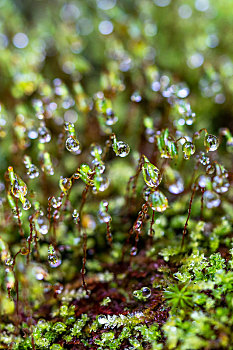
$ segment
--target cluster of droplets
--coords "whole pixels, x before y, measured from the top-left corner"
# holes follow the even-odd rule
[[[97,144],[93,143],[91,147],[90,153],[93,158],[92,163],[94,167],[95,174],[93,179],[94,185],[92,189],[93,193],[97,194],[98,192],[102,192],[106,190],[109,186],[109,182],[108,178],[104,175],[103,174],[105,170],[105,164],[102,159],[103,150],[101,146]]]

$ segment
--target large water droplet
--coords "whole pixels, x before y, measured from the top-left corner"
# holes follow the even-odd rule
[[[215,208],[219,206],[221,202],[220,198],[218,194],[212,191],[208,191],[210,190],[206,191],[205,191],[203,196],[204,202],[206,206],[206,207],[210,209]]]
[[[151,193],[148,201],[150,205],[150,207],[154,210],[158,212],[162,212],[166,210],[168,207],[168,200],[167,198],[161,191],[157,190],[153,192],[151,192]]]
[[[80,144],[78,140],[74,137],[71,137],[71,136],[67,138],[66,143],[66,149],[70,152],[77,155],[78,154],[80,153]]]
[[[154,188],[158,187],[162,179],[162,178],[161,174],[158,168],[149,162],[149,161],[144,155],[144,163],[142,167],[142,171],[144,179],[144,180],[148,186]]]
[[[212,151],[216,151],[219,146],[219,142],[218,138],[214,135],[208,134],[206,134],[204,140],[204,145],[206,149],[207,152]]]
[[[122,141],[118,141],[118,143],[117,141],[114,148],[113,148],[117,156],[124,157],[126,157],[129,153],[130,152],[130,148],[128,144]]]
[[[195,145],[191,142],[185,142],[182,147],[182,150],[184,154],[184,159],[188,160],[189,159],[191,158],[189,157],[195,153]]]

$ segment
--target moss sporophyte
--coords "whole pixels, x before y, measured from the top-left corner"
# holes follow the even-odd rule
[[[89,349],[93,350],[174,349],[184,350],[233,349],[233,286],[232,185],[233,177],[232,158],[233,146],[232,121],[233,67],[232,42],[233,4],[226,0],[197,0],[185,3],[167,0],[123,1],[109,0],[34,2],[9,0],[1,1],[0,66],[0,289],[0,349],[29,350]]]

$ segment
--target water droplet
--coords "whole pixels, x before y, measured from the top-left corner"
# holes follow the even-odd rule
[[[96,194],[98,191],[103,192],[109,187],[109,181],[107,177],[105,176],[101,176],[99,175],[94,177],[94,184],[95,186],[93,188],[93,192]]]
[[[101,175],[105,170],[105,164],[101,161],[99,161],[99,160],[95,158],[95,159],[92,160],[92,164],[94,165],[96,169],[94,170],[97,170]]]
[[[160,172],[158,168],[149,162],[149,161],[144,155],[144,163],[142,167],[142,171],[144,179],[144,180],[148,186],[154,188],[158,187],[161,181],[162,181],[162,177]]]
[[[142,295],[144,298],[149,298],[151,296],[151,292],[150,288],[146,287],[142,287],[141,289]]]
[[[206,191],[205,191],[203,196],[204,202],[206,206],[206,207],[210,209],[215,208],[219,206],[221,202],[220,198],[218,194],[212,191],[208,191],[210,190]]]
[[[191,158],[189,157],[195,153],[195,145],[191,142],[185,142],[182,147],[182,150],[184,154],[184,159],[188,160],[189,159]]]
[[[71,136],[67,138],[66,143],[66,149],[70,152],[77,155],[78,154],[80,153],[80,144],[78,140],[74,137],[71,137]]]
[[[158,212],[162,212],[166,210],[168,207],[168,200],[166,196],[160,191],[158,190],[154,190],[156,191],[151,192],[148,200],[150,207],[154,210]]]
[[[91,147],[90,154],[94,157],[98,159],[99,159],[99,157],[102,153],[103,151],[101,147],[101,146],[98,145],[94,143],[90,145],[92,146]]]
[[[107,223],[111,221],[112,219],[110,215],[111,214],[107,214],[109,213],[99,211],[98,214],[98,218],[101,223]]]
[[[137,91],[135,91],[131,96],[131,101],[139,103],[137,102],[139,102],[143,99],[142,98],[139,92]]]
[[[210,164],[206,166],[206,174],[210,175],[214,174],[215,170],[215,169],[214,165]]]
[[[207,152],[212,151],[216,151],[219,146],[219,142],[218,138],[214,135],[208,134],[206,134],[204,140],[204,145],[206,149]]]
[[[213,177],[212,182],[213,189],[218,193],[224,193],[228,191],[230,185],[227,176],[221,175],[223,176],[219,176],[217,175]]]
[[[62,191],[63,192],[66,194],[67,194],[72,185],[72,180],[69,178],[65,178],[61,177],[59,183],[60,188]]]
[[[174,171],[173,170],[172,177],[172,178],[168,180],[168,189],[170,193],[174,194],[178,194],[183,192],[184,190],[184,182],[182,178],[179,173],[180,172]]]
[[[46,235],[48,233],[49,227],[47,218],[44,216],[43,212],[41,212],[37,219],[38,228],[39,233],[42,233],[40,234]]]
[[[198,183],[199,187],[204,188],[206,188],[211,181],[210,177],[203,175],[201,175],[198,180]]]
[[[137,251],[138,251],[137,247],[132,247],[130,251],[130,255],[132,256],[136,256],[137,255]]]
[[[39,140],[40,143],[46,143],[50,142],[51,138],[51,134],[49,130],[47,129],[45,125],[41,125],[38,130]]]
[[[9,258],[5,260],[5,265],[8,266],[13,266],[14,264],[14,260],[11,258]]]
[[[76,224],[80,222],[80,215],[77,209],[74,209],[73,213],[72,214],[73,219]]]
[[[134,290],[133,292],[133,296],[138,299],[140,299],[141,295],[141,291],[139,290]]]
[[[12,187],[11,186],[11,191],[13,195],[17,198],[21,198],[26,196],[27,192],[27,188],[26,184],[23,183],[21,179],[21,185],[18,184],[20,183],[16,180],[15,180]]]
[[[60,254],[55,252],[54,246],[50,245],[48,251],[48,259],[49,265],[53,268],[55,268],[61,265],[61,260],[59,256],[60,256]]]
[[[33,163],[29,168],[27,172],[28,175],[30,179],[33,179],[39,176],[39,170]]]
[[[124,157],[126,157],[129,153],[130,152],[130,148],[128,144],[122,141],[118,141],[118,143],[117,141],[114,148],[113,148],[117,156]]]
[[[108,322],[106,316],[102,315],[101,314],[98,318],[98,323],[101,325],[103,325],[107,323]]]
[[[62,198],[60,197],[56,198],[53,196],[51,200],[51,205],[52,203],[53,208],[59,208],[62,204]]]
[[[26,198],[23,204],[23,209],[25,210],[29,210],[31,208],[31,204],[29,200],[27,199]]]
[[[197,157],[198,160],[201,164],[205,166],[209,164],[210,162],[210,158],[207,156],[206,156],[204,152],[200,152],[198,156]]]

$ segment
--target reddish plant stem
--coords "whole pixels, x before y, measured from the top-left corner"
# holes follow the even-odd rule
[[[88,291],[86,282],[85,281],[85,270],[86,260],[87,244],[87,237],[86,233],[83,233],[83,261],[81,273],[82,278],[83,286],[85,290],[87,295],[89,295],[89,291]]]
[[[16,209],[18,224],[19,228],[19,232],[22,237],[24,236],[23,228],[22,227],[22,223],[20,217],[19,209],[18,204],[18,198],[16,198]]]
[[[187,228],[189,219],[191,214],[191,210],[192,204],[196,190],[196,185],[194,185],[194,186],[191,197],[189,204],[188,213],[187,219],[185,223],[185,225],[183,231],[182,241],[181,248],[183,248],[185,236],[187,232]]]

